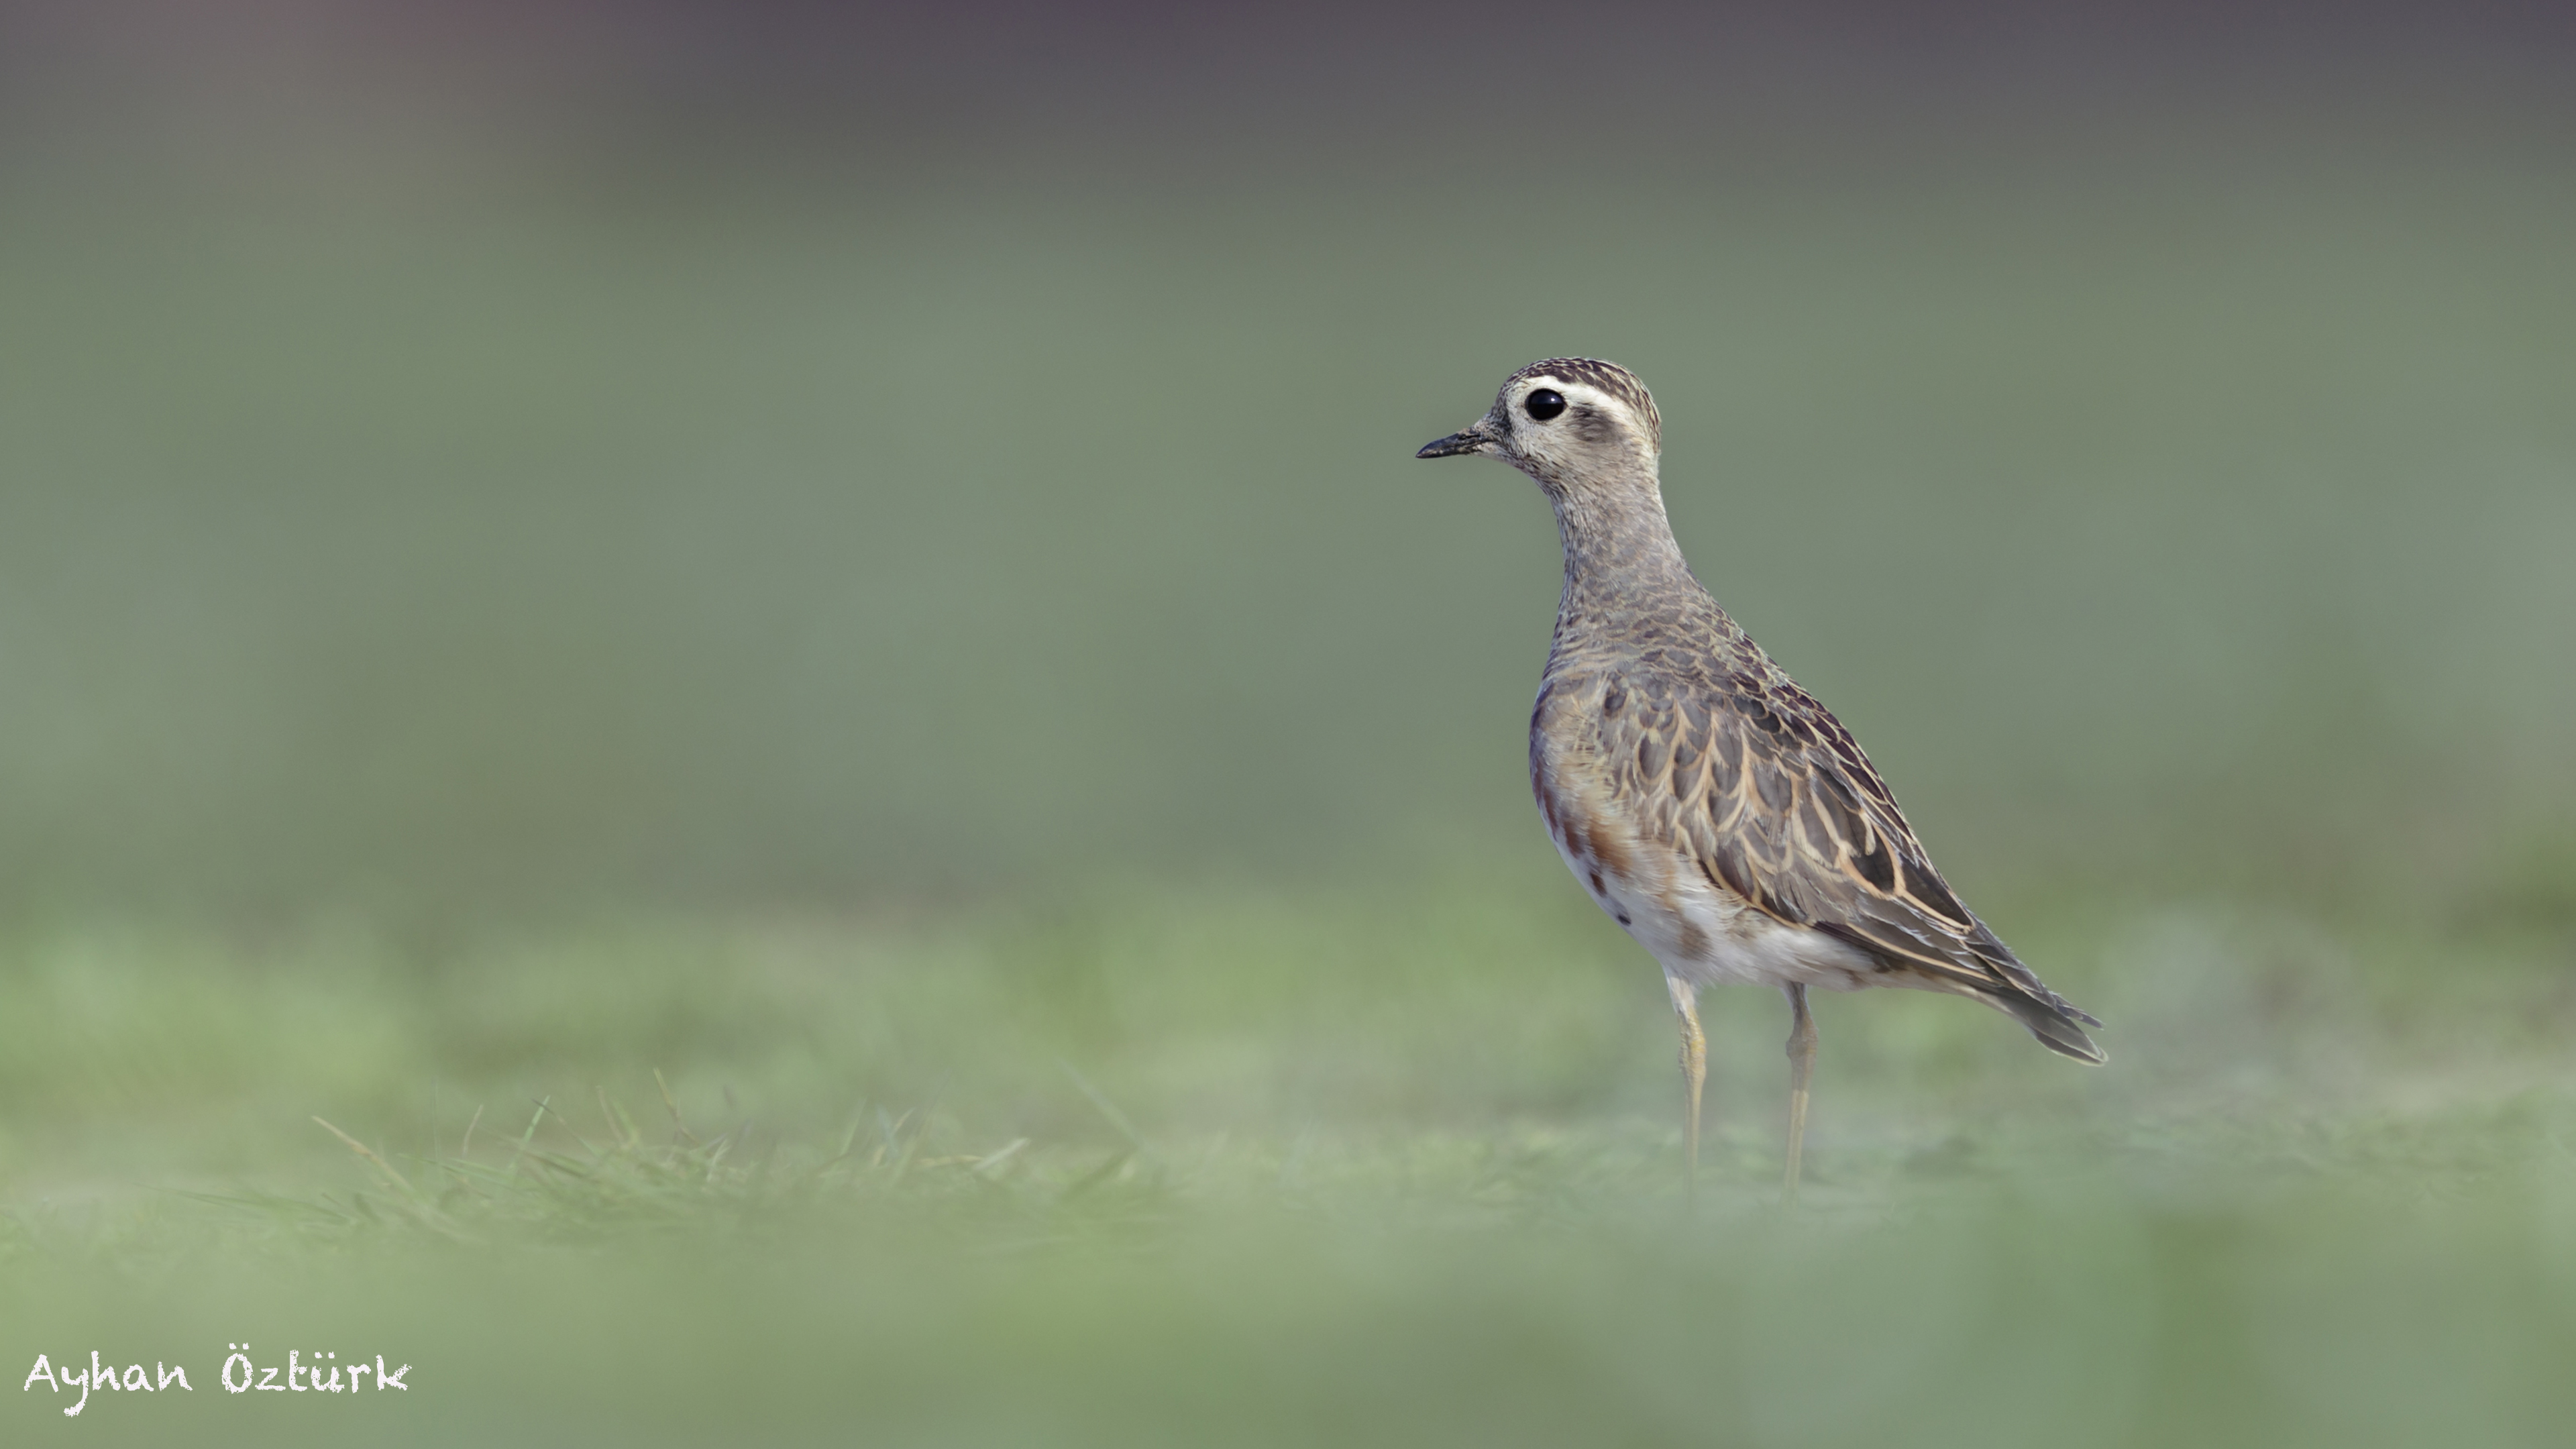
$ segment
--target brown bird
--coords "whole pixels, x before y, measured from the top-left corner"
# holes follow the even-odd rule
[[[1695,1003],[1702,986],[1733,982],[1779,986],[1793,1011],[1785,1187],[1796,1194],[1816,1037],[1806,992],[1894,986],[1961,994],[2012,1015],[2049,1049],[2090,1064],[2105,1057],[2081,1027],[2101,1023],[2053,992],[1948,888],[1860,747],[1827,709],[1793,682],[1720,607],[1689,569],[1670,529],[1659,489],[1660,418],[1646,387],[1625,368],[1593,359],[1546,359],[1512,373],[1484,418],[1419,450],[1421,459],[1480,453],[1507,461],[1535,481],[1554,506],[1564,558],[1564,590],[1530,728],[1530,771],[1539,807],[1566,863],[1599,906],[1661,963],[1681,1026],[1691,1180],[1695,1182],[1706,1051]]]

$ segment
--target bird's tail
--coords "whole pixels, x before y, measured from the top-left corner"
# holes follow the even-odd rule
[[[2097,1066],[2107,1061],[2105,1054],[2083,1029],[2084,1025],[2100,1026],[2099,1021],[2045,990],[2036,994],[2008,988],[1985,994],[1988,1003],[2018,1019],[2041,1044],[2062,1055]]]

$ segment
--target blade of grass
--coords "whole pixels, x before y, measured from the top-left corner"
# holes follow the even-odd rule
[[[506,1170],[514,1171],[531,1144],[533,1136],[547,1109],[550,1099],[540,1099],[537,1103],[537,1109],[521,1139]]]
[[[697,1145],[697,1140],[686,1127],[674,1095],[668,1085],[659,1067],[653,1069],[653,1077],[677,1135],[682,1142],[693,1147]]]
[[[1069,1061],[1059,1058],[1059,1066],[1102,1115],[1132,1146],[1138,1155],[1150,1159],[1154,1155],[1128,1116],[1112,1101],[1084,1077]]]
[[[379,1154],[316,1114],[311,1119],[341,1141],[354,1152],[373,1165],[392,1183],[408,1195],[417,1195],[410,1183]]]

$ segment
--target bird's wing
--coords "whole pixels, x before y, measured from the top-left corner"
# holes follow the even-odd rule
[[[1891,793],[1847,730],[1819,702],[1775,672],[1767,681],[1731,676],[1725,685],[1676,686],[1657,681],[1614,681],[1602,697],[1602,748],[1628,799],[1639,801],[1711,879],[1778,920],[1823,931],[1900,969],[1910,969],[1947,988],[1996,999],[2019,1016],[2021,998],[2099,1025],[2057,997],[1951,891],[1904,820]]]

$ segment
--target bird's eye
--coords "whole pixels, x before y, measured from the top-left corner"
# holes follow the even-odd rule
[[[1560,415],[1567,406],[1565,398],[1553,389],[1539,389],[1530,393],[1524,400],[1524,408],[1529,417],[1536,421],[1545,421]]]

